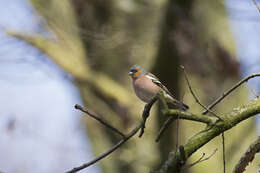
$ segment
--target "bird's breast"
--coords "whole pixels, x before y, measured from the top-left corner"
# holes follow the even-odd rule
[[[145,102],[149,102],[157,93],[160,89],[160,87],[159,87],[153,83],[150,79],[146,78],[140,78],[133,81],[133,87],[136,94],[141,100]]]

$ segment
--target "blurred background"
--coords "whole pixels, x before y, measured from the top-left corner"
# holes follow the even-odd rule
[[[187,0],[40,0],[14,0],[10,1],[0,0],[0,130],[1,134],[0,145],[0,171],[6,173],[47,173],[65,172],[93,158],[113,146],[120,138],[89,117],[84,116],[74,108],[74,104],[82,104],[102,117],[125,133],[131,130],[140,118],[144,104],[135,96],[127,72],[132,65],[137,64],[154,73],[169,89],[177,97],[191,107],[189,111],[199,113],[203,111],[197,104],[189,92],[178,65],[184,65],[189,75],[193,89],[204,105],[208,105],[235,83],[247,74],[260,72],[260,36],[260,14],[252,0],[243,1],[227,0],[212,1],[202,0],[191,1]],[[107,158],[80,172],[103,173],[139,173],[148,172],[159,167],[176,145],[176,124],[172,124],[159,142],[155,143],[156,136],[165,118],[160,113],[157,104],[150,117],[143,138],[134,137],[118,150]],[[226,152],[227,172],[231,172],[241,155],[259,134],[259,123],[252,117],[225,133],[226,139]],[[220,136],[216,138],[196,152],[188,161],[193,162],[200,158],[204,151],[208,156],[218,147],[217,152],[212,158],[182,172],[219,172],[223,169]],[[233,93],[215,108],[218,114],[228,112],[255,97],[259,89],[259,79],[253,79]],[[179,144],[184,144],[187,139],[202,129],[204,125],[187,121],[180,121]],[[259,156],[248,167],[246,172],[255,172],[259,167]]]

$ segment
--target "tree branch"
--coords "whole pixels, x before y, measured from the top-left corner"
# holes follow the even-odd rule
[[[256,153],[260,152],[260,137],[258,137],[258,139],[251,144],[248,149],[243,155],[240,159],[236,166],[235,167],[233,171],[233,173],[240,173],[244,172],[244,171],[246,167],[249,163],[250,162],[252,162],[254,158]]]
[[[184,145],[185,157],[187,159],[196,151],[201,147],[217,136],[233,127],[242,121],[251,117],[259,113],[260,113],[260,101],[259,99],[255,99],[246,105],[233,109],[233,111],[227,114],[223,115],[222,114],[223,121],[217,121],[215,126],[208,126],[207,129],[203,130],[196,134],[188,140],[186,144]],[[166,173],[172,171],[170,170],[175,170],[175,172],[178,172],[184,164],[180,162],[181,158],[180,157],[179,150],[171,152],[170,153],[168,157],[168,158],[162,166],[156,173]],[[180,115],[187,115],[187,113],[180,111],[170,110],[170,112],[167,112],[168,114],[173,113],[175,117],[176,114]]]
[[[202,104],[198,98],[193,91],[189,81],[188,76],[185,70],[184,66],[180,66],[183,71],[186,81],[188,85],[188,87],[192,95],[196,102],[197,103],[207,111],[209,112],[214,116],[221,120],[222,120],[221,117],[220,117],[217,115],[212,111]]]
[[[125,138],[125,135],[117,129],[102,119],[93,113],[88,110],[77,104],[75,105],[75,109],[78,109],[85,113],[91,117],[95,119],[105,126],[110,129],[124,138]]]
[[[166,129],[170,126],[173,121],[177,119],[174,117],[169,117],[164,123],[160,129],[155,141],[158,142],[159,142],[160,139],[165,130]]]
[[[155,102],[157,100],[153,99],[152,100],[151,102],[146,104],[143,113],[143,117],[138,124],[131,132],[126,135],[125,134],[123,139],[122,139],[115,145],[110,149],[92,160],[86,163],[85,163],[78,167],[76,167],[71,170],[66,172],[67,173],[74,173],[86,168],[94,164],[100,160],[104,158],[115,151],[116,150],[122,145],[126,142],[132,137],[142,128],[143,128],[147,118],[149,117],[150,110],[152,106]]]
[[[150,102],[145,105],[144,110],[142,115],[143,121],[143,126],[141,128],[139,136],[141,138],[144,132],[145,127],[147,118],[149,117],[149,112],[152,106],[157,100],[158,99],[156,95]]]
[[[200,163],[209,159],[217,152],[217,147],[208,157],[204,158],[205,154],[204,152],[201,157],[196,161],[195,162],[190,164],[191,165],[187,165],[187,168],[190,168],[194,166],[199,163]]]
[[[171,117],[189,120],[200,122],[207,124],[206,129],[201,131],[190,138],[184,146],[180,146],[177,151],[170,152],[169,157],[160,169],[155,173],[166,173],[172,171],[179,172],[186,161],[194,152],[214,138],[225,131],[226,131],[233,127],[240,122],[257,114],[260,113],[260,101],[258,98],[252,101],[246,105],[233,109],[233,111],[227,114],[221,115],[222,121],[219,121],[214,117],[205,116],[168,108],[165,98],[165,93],[161,91],[157,95],[152,101],[145,106],[143,113],[143,117],[136,127],[120,141],[114,146],[106,152],[91,161],[73,169],[66,173],[73,173],[83,169],[91,165],[104,158],[110,154],[118,148],[139,131],[139,129],[142,129],[139,136],[142,136],[145,126],[146,119],[148,118],[150,110],[152,106],[158,98],[160,100],[163,106],[162,110],[163,114]],[[237,83],[236,85],[226,92],[220,98],[206,109],[210,109],[218,103],[225,97],[233,91],[243,83],[252,78],[260,75],[260,74],[253,74]]]
[[[249,80],[249,79],[260,76],[260,73],[255,73],[257,74],[252,74],[246,77],[240,81],[232,87],[227,91],[222,94],[222,96],[221,96],[217,99],[211,104],[207,107],[207,110],[203,112],[203,114],[207,114],[209,112],[207,111],[213,108],[213,107],[219,103],[227,96],[237,88],[241,85]]]
[[[223,131],[221,135],[222,139],[222,153],[223,155],[222,156],[223,160],[222,158],[223,162],[223,173],[226,173],[226,161],[225,157],[226,159],[225,155],[226,151],[225,153],[225,138],[224,133]]]
[[[179,116],[179,119],[182,119],[195,121],[203,123],[210,125],[214,125],[217,121],[217,119],[212,117],[200,115],[199,114],[195,114],[188,112],[186,112],[178,110],[172,109],[168,109],[170,110],[165,110],[163,111],[165,115],[170,116],[172,116],[176,118]]]
[[[256,0],[253,0],[254,3],[259,12],[260,12],[260,8]]]

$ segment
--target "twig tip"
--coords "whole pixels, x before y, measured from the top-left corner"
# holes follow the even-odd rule
[[[73,107],[76,109],[81,109],[82,107],[78,104],[77,104]]]

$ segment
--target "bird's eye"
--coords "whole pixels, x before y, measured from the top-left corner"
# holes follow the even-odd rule
[[[136,73],[137,71],[138,70],[134,69],[130,71],[133,73]]]

